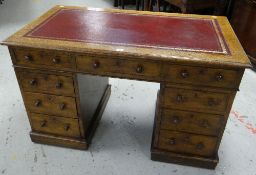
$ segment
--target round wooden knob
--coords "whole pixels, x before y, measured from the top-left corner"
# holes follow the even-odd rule
[[[200,126],[204,128],[208,128],[209,126],[209,122],[206,120],[202,120],[200,124]]]
[[[95,68],[95,69],[99,67],[100,65],[101,64],[97,61],[96,60],[93,64],[93,68]]]
[[[31,62],[33,59],[31,55],[27,55],[23,57],[25,58],[24,59],[27,61]]]
[[[212,106],[216,105],[216,103],[214,99],[213,98],[209,98],[208,101],[208,106]]]
[[[57,64],[60,63],[60,59],[58,58],[54,58],[52,59],[53,63]]]
[[[175,145],[176,143],[176,142],[175,138],[173,138],[169,139],[170,146],[171,145]]]
[[[187,144],[190,143],[190,137],[188,136],[184,136],[183,141],[183,142]]]
[[[59,109],[62,110],[64,110],[66,106],[66,104],[64,103],[60,103],[59,105]]]
[[[33,86],[37,85],[37,83],[36,79],[32,79],[30,82],[30,85]]]
[[[64,126],[64,130],[67,131],[70,129],[70,124],[65,124]]]
[[[41,100],[37,99],[34,104],[37,108],[38,107],[41,105]]]
[[[45,120],[41,122],[40,125],[41,127],[45,127],[47,123],[47,121]]]
[[[116,61],[116,66],[119,67],[121,66],[121,61],[119,60]]]
[[[172,123],[177,124],[181,121],[180,120],[178,116],[173,116],[172,121]]]
[[[62,87],[62,83],[61,82],[57,82],[55,86],[57,89],[61,89]]]
[[[182,78],[186,78],[189,77],[189,73],[185,70],[180,73],[180,74]]]
[[[137,74],[138,73],[142,73],[143,71],[143,66],[142,65],[138,65],[136,69]]]
[[[222,81],[224,77],[222,76],[224,75],[219,74],[217,75],[216,76],[216,80],[218,81]]]
[[[197,150],[201,150],[204,149],[205,145],[204,147],[204,144],[201,142],[197,144],[196,147]]]
[[[180,103],[181,102],[183,102],[184,98],[182,95],[177,95],[176,100],[176,101]]]

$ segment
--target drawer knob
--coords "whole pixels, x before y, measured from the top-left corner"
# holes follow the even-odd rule
[[[184,143],[189,144],[190,142],[190,137],[189,136],[185,136],[183,139]]]
[[[208,106],[212,106],[217,105],[217,104],[213,98],[209,98],[208,101]]]
[[[143,71],[143,66],[142,65],[138,65],[136,69],[137,74],[138,73],[142,73]]]
[[[41,127],[45,127],[47,123],[47,121],[45,120],[41,122],[40,125]]]
[[[200,124],[200,126],[204,128],[208,128],[210,126],[208,121],[206,120],[202,120]]]
[[[68,131],[70,128],[70,124],[65,124],[64,129],[66,131]]]
[[[57,82],[55,87],[58,89],[61,89],[62,87],[62,83],[61,82]]]
[[[186,78],[189,77],[189,73],[185,70],[181,72],[181,76],[182,78]]]
[[[184,97],[181,95],[177,95],[176,100],[176,101],[180,103],[184,101]]]
[[[175,138],[170,138],[169,141],[170,146],[171,145],[175,145],[176,143],[176,142]]]
[[[57,64],[60,63],[60,59],[58,58],[54,58],[52,59],[53,63]]]
[[[116,61],[116,66],[119,67],[121,66],[121,61],[119,60]]]
[[[205,145],[204,147],[204,144],[201,142],[197,144],[196,147],[197,150],[201,150],[204,149]]]
[[[178,116],[173,116],[172,123],[177,124],[181,121],[180,120]]]
[[[37,85],[37,83],[36,79],[32,79],[30,82],[30,85],[33,86]]]
[[[66,104],[64,103],[60,103],[59,105],[59,109],[62,110],[64,110],[66,108]]]
[[[37,99],[34,104],[37,108],[38,107],[41,105],[41,100]]]
[[[95,61],[93,64],[93,68],[96,68],[94,69],[99,68],[100,64],[98,61]]]
[[[33,60],[32,56],[28,55],[24,56],[24,58],[26,61],[31,62]]]
[[[216,80],[218,81],[222,81],[224,77],[222,76],[224,75],[219,74],[217,75],[216,76]]]

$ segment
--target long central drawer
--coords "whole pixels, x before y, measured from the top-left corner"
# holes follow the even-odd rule
[[[116,58],[118,59],[108,58],[102,58],[86,56],[78,56],[76,57],[77,65],[77,69],[80,71],[85,71],[91,73],[100,74],[105,75],[106,73],[110,75],[111,76],[119,75],[130,78],[135,78],[143,77],[143,79],[159,79],[161,70],[161,64],[156,62],[150,61],[133,60],[122,59]]]

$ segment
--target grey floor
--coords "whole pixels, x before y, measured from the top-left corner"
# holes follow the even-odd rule
[[[246,71],[241,84],[240,89],[236,97],[219,151],[220,162],[215,171],[178,165],[155,162],[150,160],[150,148],[151,136],[154,112],[154,105],[159,84],[115,79],[109,80],[113,87],[112,95],[105,111],[103,117],[92,144],[88,151],[82,151],[50,146],[35,144],[31,142],[28,134],[30,130],[29,124],[10,58],[6,47],[0,46],[0,163],[0,174],[14,175],[18,174],[23,175],[68,175],[93,174],[106,175],[110,174],[135,175],[150,174],[154,175],[163,174],[183,175],[187,174],[196,175],[212,175],[217,174],[224,175],[256,175],[256,73],[251,70]],[[0,5],[0,39],[1,41],[44,12],[53,6],[58,4],[63,5],[78,5],[96,7],[112,7],[112,0],[5,0],[3,5]]]

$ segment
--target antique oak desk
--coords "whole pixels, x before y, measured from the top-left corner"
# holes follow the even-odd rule
[[[56,6],[45,14],[10,37],[2,43],[8,46],[31,125],[32,130],[30,135],[33,142],[49,144],[81,149],[87,149],[110,95],[111,88],[108,84],[108,77],[114,77],[156,82],[160,83],[156,107],[154,127],[151,150],[151,159],[155,160],[208,168],[215,168],[218,161],[218,150],[231,107],[245,68],[250,66],[248,59],[228,22],[225,17],[187,15],[100,9],[73,7]]]

